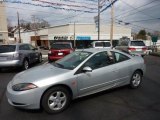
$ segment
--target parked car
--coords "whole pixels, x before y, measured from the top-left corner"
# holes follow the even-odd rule
[[[111,43],[110,45],[110,41],[95,41],[91,43],[93,45],[90,47],[95,48],[112,48]]]
[[[143,41],[139,40],[120,40],[119,43],[119,45],[115,47],[116,49],[121,50],[125,52],[127,52],[131,54],[135,54],[139,55],[144,56],[147,54],[147,48]]]
[[[51,48],[48,54],[48,61],[50,62],[55,61],[62,58],[67,55],[73,52],[74,50],[72,46],[72,43],[70,42],[56,42],[52,44],[51,47]]]
[[[142,77],[145,73],[145,68],[144,59],[139,56],[132,56],[128,54],[115,50],[109,49],[85,49],[83,50],[79,50],[74,52],[55,62],[50,63],[37,67],[28,70],[24,72],[18,74],[14,77],[12,81],[10,81],[7,87],[7,94],[8,102],[13,106],[28,109],[37,109],[41,107],[48,113],[56,113],[61,112],[68,107],[72,99],[73,99],[88,95],[108,89],[117,87],[129,84],[131,88],[137,88],[141,85]]]
[[[17,43],[18,44],[4,45],[0,45],[0,68],[13,67],[20,67],[24,69],[25,70],[29,68],[30,64],[37,62],[42,62],[42,55],[36,48],[29,44]]]

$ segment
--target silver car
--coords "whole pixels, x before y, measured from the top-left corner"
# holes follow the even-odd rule
[[[145,66],[143,58],[139,56],[129,56],[131,55],[116,50],[106,49],[85,49],[81,51],[76,51],[59,60],[54,63],[50,63],[39,66],[20,73],[15,76],[12,81],[9,82],[7,88],[7,93],[8,102],[13,106],[28,109],[37,109],[41,107],[48,113],[57,113],[62,111],[67,108],[72,99],[78,98],[84,96],[99,92],[105,90],[129,84],[131,88],[136,88],[141,85],[142,77],[145,73]]]
[[[19,43],[15,44],[7,45],[0,45],[0,70],[1,68],[12,67],[21,67],[25,70],[28,69],[30,64],[33,63],[38,62],[42,62],[42,56],[41,52],[39,52],[36,48],[29,44]]]

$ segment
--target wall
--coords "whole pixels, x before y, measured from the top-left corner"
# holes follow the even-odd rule
[[[6,43],[7,45],[8,41],[8,36],[7,23],[6,15],[5,10],[4,3],[0,2],[0,31],[1,39],[3,39],[3,43]]]

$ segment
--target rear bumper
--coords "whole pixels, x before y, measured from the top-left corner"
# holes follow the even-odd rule
[[[9,61],[0,61],[0,68],[7,67],[17,67],[22,65],[20,61],[21,60],[13,60]]]
[[[48,55],[48,60],[51,61],[55,61],[60,59],[64,57],[65,56],[54,56]]]
[[[130,54],[140,55],[143,56],[147,55],[147,52],[145,51],[129,51]]]

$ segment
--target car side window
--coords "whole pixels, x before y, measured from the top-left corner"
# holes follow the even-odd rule
[[[116,52],[112,52],[113,55],[115,59],[116,64],[117,63],[122,62],[127,60],[130,59],[129,57],[120,53]]]
[[[19,48],[19,50],[25,50],[25,49],[24,45],[20,45]]]
[[[29,49],[31,50],[35,49],[32,45],[28,45]]]
[[[29,45],[20,45],[19,50],[30,50],[28,46]]]
[[[103,67],[104,67],[113,63],[113,62],[108,55],[108,53],[106,52],[102,52],[98,53],[93,56],[86,62],[84,66],[88,66],[92,68],[93,70],[96,69]]]

